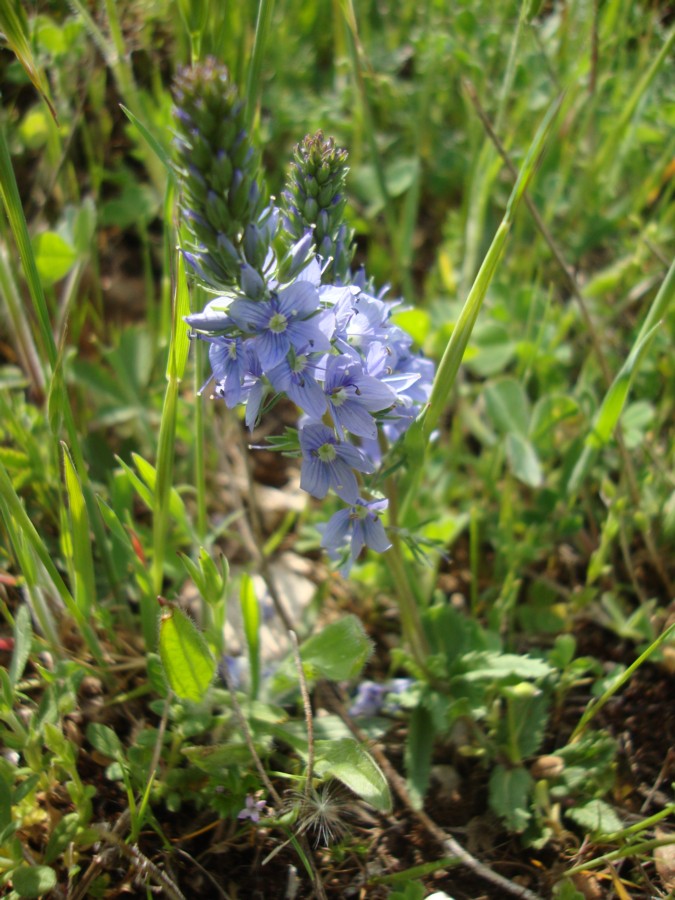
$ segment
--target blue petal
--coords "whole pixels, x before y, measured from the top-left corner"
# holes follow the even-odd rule
[[[307,281],[297,281],[278,292],[279,311],[288,318],[295,316],[306,317],[319,309],[319,295],[315,286]]]
[[[330,482],[336,494],[348,503],[355,504],[358,497],[358,486],[355,474],[348,464],[339,457],[327,466],[330,468]]]
[[[302,462],[300,487],[311,495],[319,499],[324,498],[328,492],[330,485],[330,476],[326,464],[322,463],[319,459],[312,457],[305,457]]]
[[[340,443],[336,445],[336,450],[339,458],[343,460],[349,467],[365,473],[371,473],[375,470],[371,461],[367,459],[359,449],[348,443]]]
[[[267,371],[275,367],[283,361],[290,348],[290,342],[286,333],[277,333],[269,331],[265,331],[255,339],[256,347],[258,355],[263,371]]]
[[[187,324],[194,329],[201,332],[218,334],[233,326],[233,321],[225,311],[211,310],[207,309],[202,312],[191,314],[183,318]]]
[[[257,380],[250,389],[246,403],[245,423],[251,432],[256,424],[265,391],[264,382]]]
[[[299,437],[301,448],[304,456],[308,457],[312,451],[317,451],[324,443],[337,443],[333,431],[325,425],[318,423],[309,423],[301,429]],[[356,451],[357,455],[359,451],[354,448]]]
[[[303,385],[292,379],[286,390],[286,392],[292,401],[313,419],[320,420],[325,412],[327,404],[325,394],[313,378],[306,377]]]
[[[328,522],[324,529],[321,544],[327,550],[339,550],[341,546],[345,543],[351,524],[351,508],[346,508],[335,513]]]
[[[369,547],[378,552],[384,552],[389,549],[392,545],[387,536],[383,525],[378,516],[369,515],[362,520],[362,524],[365,542]]]
[[[268,325],[270,319],[274,312],[270,303],[261,301],[256,302],[248,300],[238,299],[233,302],[228,309],[230,316],[242,330],[256,332],[264,330]]]
[[[286,331],[294,346],[298,352],[302,352],[307,346],[311,347],[313,351],[321,352],[328,351],[331,347],[330,337],[325,334],[319,328],[314,318],[306,320],[293,319],[289,322]]]
[[[369,411],[373,412],[385,409],[393,405],[396,401],[396,395],[392,389],[386,384],[371,376],[364,375],[356,381],[359,394],[359,400]]]
[[[340,432],[343,428],[355,435],[367,438],[376,438],[377,434],[377,425],[372,415],[357,402],[349,400],[342,405],[338,407],[331,403],[331,412]]]

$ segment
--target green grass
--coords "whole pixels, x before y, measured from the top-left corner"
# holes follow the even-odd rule
[[[208,829],[225,827],[240,849],[226,854],[244,896],[263,878],[244,845],[249,839],[276,875],[293,863],[308,895],[343,896],[344,870],[381,865],[356,822],[329,852],[317,851],[302,824],[332,813],[307,809],[310,783],[339,781],[387,818],[392,788],[401,821],[429,835],[444,826],[427,788],[434,763],[453,764],[465,808],[479,806],[511,840],[507,867],[474,868],[477,890],[514,891],[495,874],[525,865],[536,896],[580,897],[572,877],[593,870],[648,890],[644,872],[664,895],[671,889],[653,851],[673,838],[654,828],[675,811],[666,768],[648,804],[623,769],[632,762],[611,712],[637,678],[646,686],[665,679],[673,643],[667,611],[675,596],[674,179],[673,28],[661,8],[617,0],[602,4],[320,2],[71,4],[58,2],[1,8],[0,257],[0,659],[0,883],[10,896],[116,896],[119,866],[178,897],[199,867],[229,892]],[[171,80],[179,65],[217,53],[247,96],[246,115],[262,153],[267,189],[279,198],[294,144],[319,128],[349,151],[348,220],[357,235],[357,262],[405,303],[395,316],[440,367],[429,409],[396,452],[381,488],[390,497],[396,553],[362,558],[346,585],[324,565],[316,527],[332,503],[295,506],[291,482],[270,489],[258,450],[243,464],[240,414],[197,394],[207,377],[205,352],[188,341],[181,317],[206,301],[187,279],[177,245],[175,180],[171,171]],[[325,679],[353,692],[363,677],[371,637],[377,643],[367,677],[413,676],[395,719],[356,720],[363,737],[379,741],[365,752],[329,703],[307,735],[306,687],[319,709]],[[427,888],[461,891],[457,850],[436,835],[396,871],[377,870],[372,896],[426,897]],[[271,677],[253,577],[260,576],[300,640],[301,668],[281,627],[282,664]],[[227,653],[226,620],[250,657],[251,680],[234,695],[219,675],[199,703],[205,673]],[[294,593],[278,575],[288,551],[310,568],[314,597],[296,620],[288,618]],[[249,796],[268,801],[268,831],[237,817]],[[157,598],[188,607],[166,663],[166,634],[176,623]],[[101,840],[118,849],[114,866],[93,861]],[[553,774],[537,775],[540,757],[561,760]],[[585,855],[572,858],[565,851],[570,833]],[[288,785],[299,787],[294,800],[278,800]],[[399,595],[401,624],[389,614]],[[43,799],[60,796],[56,815]]]

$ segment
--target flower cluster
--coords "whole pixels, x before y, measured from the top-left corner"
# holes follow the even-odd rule
[[[379,683],[371,681],[364,681],[360,683],[352,704],[349,709],[349,715],[353,717],[373,717],[383,713],[392,715],[399,711],[401,706],[400,696],[410,689],[415,683],[412,678],[398,677],[384,683]]]
[[[180,74],[176,91],[177,169],[182,186],[181,207],[188,234],[182,250],[195,276],[214,295],[203,310],[186,317],[193,335],[208,343],[215,397],[222,398],[229,408],[244,404],[246,425],[252,430],[269,401],[284,394],[299,408],[298,450],[302,456],[301,487],[319,500],[331,490],[347,504],[324,527],[322,545],[348,569],[365,545],[382,552],[390,545],[380,518],[388,502],[371,491],[364,497],[364,476],[375,474],[385,449],[402,435],[429,397],[434,365],[413,349],[411,337],[391,319],[397,305],[375,291],[362,271],[351,272],[351,235],[343,221],[346,153],[320,134],[306,138],[297,149],[280,207],[262,203],[255,153],[249,149],[236,91],[223,67],[210,61]]]

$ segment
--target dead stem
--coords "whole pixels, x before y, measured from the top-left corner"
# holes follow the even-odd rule
[[[294,659],[298,675],[304,710],[307,731],[308,747],[306,778],[304,792],[305,803],[309,800],[311,790],[314,764],[314,737],[313,718],[309,692],[300,654],[297,635],[291,630],[289,634],[293,648]]]

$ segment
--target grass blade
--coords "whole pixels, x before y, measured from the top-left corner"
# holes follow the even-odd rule
[[[535,136],[508,201],[505,214],[485,257],[459,317],[438,368],[428,406],[420,419],[423,437],[426,444],[445,410],[463,357],[484,299],[502,255],[517,208],[532,177],[560,106],[562,98],[558,98],[550,107]]]
[[[588,475],[600,449],[608,443],[618,423],[627,399],[634,378],[659,328],[659,322],[634,345],[624,364],[609,388],[597,413],[581,454],[573,470],[568,483],[568,491],[571,496],[575,495]]]
[[[72,572],[75,602],[82,615],[89,621],[95,612],[96,592],[92,546],[88,515],[81,486],[71,457],[65,444],[62,444],[65,481],[68,500],[72,561]]]
[[[249,658],[251,677],[251,695],[254,700],[257,696],[260,679],[260,608],[251,577],[247,573],[243,573],[241,581],[240,592],[240,599],[243,621],[244,631],[249,652]]]
[[[41,94],[55,120],[57,119],[56,113],[48,94],[48,82],[43,77],[36,64],[30,45],[28,35],[28,25],[22,3],[18,0],[5,0],[0,6],[0,28],[10,48],[14,52],[36,90]]]

